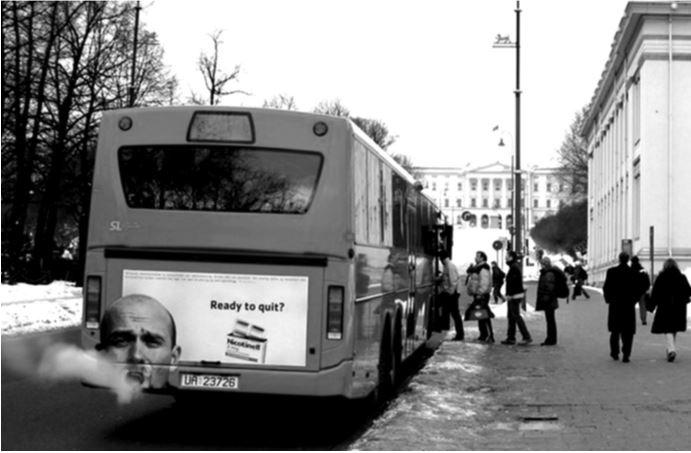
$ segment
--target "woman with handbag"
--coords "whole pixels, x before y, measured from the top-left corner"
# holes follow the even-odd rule
[[[691,297],[691,287],[686,277],[679,269],[675,260],[671,258],[665,261],[663,269],[654,281],[651,300],[652,306],[656,308],[651,331],[655,334],[665,334],[667,342],[666,352],[668,361],[673,362],[676,356],[676,333],[686,331],[687,325],[686,306]]]
[[[475,259],[475,265],[470,267],[467,272],[467,292],[473,299],[473,301],[465,313],[465,320],[477,320],[480,333],[479,342],[495,343],[491,320],[494,316],[489,306],[491,287],[491,273],[486,254],[481,251],[477,251]]]

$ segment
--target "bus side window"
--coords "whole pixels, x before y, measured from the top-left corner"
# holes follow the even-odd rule
[[[406,237],[406,205],[407,201],[406,192],[406,186],[405,182],[401,177],[394,173],[392,177],[393,203],[393,220],[392,224],[393,228],[393,246],[399,248],[407,248]]]

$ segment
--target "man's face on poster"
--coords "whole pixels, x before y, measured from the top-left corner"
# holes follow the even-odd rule
[[[177,363],[180,355],[180,347],[175,344],[175,327],[173,318],[163,305],[155,299],[142,295],[130,295],[117,300],[108,309],[101,324],[101,343],[98,348],[103,350],[108,358],[119,363],[126,363],[126,378],[144,388],[161,388],[167,385],[169,366]]]

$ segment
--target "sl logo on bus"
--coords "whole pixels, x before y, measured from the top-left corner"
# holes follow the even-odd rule
[[[135,222],[127,222],[123,223],[119,221],[114,220],[109,223],[109,231],[114,232],[121,232],[125,229],[135,229],[141,227],[139,223]]]

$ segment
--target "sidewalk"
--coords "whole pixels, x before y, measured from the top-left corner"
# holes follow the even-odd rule
[[[557,312],[558,346],[546,347],[539,346],[545,336],[544,318],[540,315],[528,317],[527,324],[535,342],[529,346],[486,345],[473,341],[478,336],[477,323],[465,322],[467,342],[444,342],[427,364],[406,386],[369,430],[348,448],[359,450],[691,450],[691,331],[678,335],[678,358],[673,364],[666,361],[664,337],[650,334],[652,318],[649,313],[647,326],[638,324],[630,364],[609,358],[608,333],[606,327],[607,307],[598,291],[590,291],[591,300],[581,298],[568,304],[561,301]],[[497,342],[505,337],[506,319],[494,319],[494,329]],[[529,286],[529,302],[534,301],[535,284]]]

